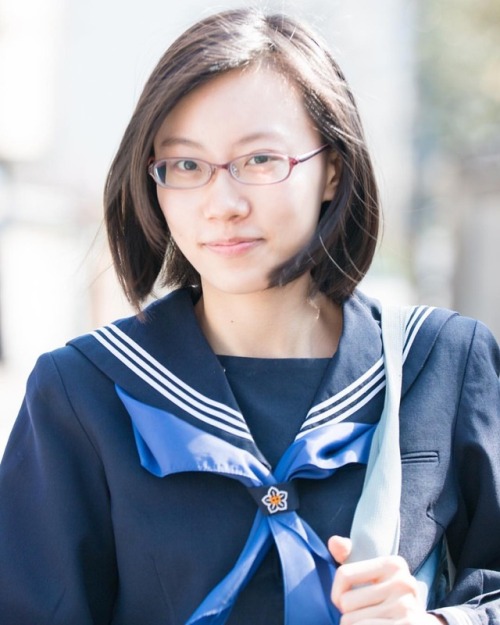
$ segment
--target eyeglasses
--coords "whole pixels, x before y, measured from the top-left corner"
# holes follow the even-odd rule
[[[272,152],[257,152],[241,156],[223,164],[214,164],[201,159],[182,157],[166,158],[152,162],[148,167],[148,172],[159,186],[166,188],[177,189],[194,189],[208,184],[218,169],[225,169],[234,179],[243,184],[250,185],[268,185],[278,183],[287,179],[295,166],[308,160],[327,149],[328,145],[323,146],[300,156],[293,157]]]

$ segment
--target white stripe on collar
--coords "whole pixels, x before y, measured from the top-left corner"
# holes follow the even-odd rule
[[[117,327],[112,324],[91,333],[95,338],[111,353],[133,372],[163,396],[189,414],[202,421],[241,438],[253,441],[251,434],[241,413],[223,404],[203,395],[178,378]]]
[[[356,380],[337,394],[312,407],[308,413],[299,433],[298,438],[302,436],[312,428],[335,422],[340,422],[358,411],[364,406],[386,386],[383,359],[382,356],[372,367]],[[420,306],[412,308],[405,331],[405,345],[402,359],[405,360],[423,323],[434,309],[433,307]]]
[[[436,307],[422,306],[414,307],[409,317],[405,332],[405,344],[403,354],[403,358],[405,361],[414,341],[416,336],[422,325],[435,308]]]
[[[190,415],[225,432],[247,440],[253,441],[250,431],[241,413],[226,405],[202,394],[176,376],[115,325],[111,324],[92,332],[92,335],[111,353],[133,372],[158,392]],[[383,358],[379,358],[375,364],[355,381],[330,398],[312,407],[309,411],[296,438],[300,438],[312,429],[328,424],[342,421],[358,411],[376,396],[386,386]],[[422,325],[435,308],[420,306],[414,308],[410,315],[405,334],[404,360],[405,360]]]
[[[301,432],[308,430],[314,425],[339,421],[343,420],[361,408],[377,394],[385,385],[385,376],[383,366],[383,360],[381,357],[373,366],[355,381],[338,393],[313,407],[309,412],[301,428]]]

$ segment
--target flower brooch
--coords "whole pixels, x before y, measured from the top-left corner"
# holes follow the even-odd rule
[[[248,489],[250,493],[262,512],[268,516],[279,513],[297,510],[299,506],[298,494],[294,482],[281,483],[272,485],[268,485],[257,487],[251,487]]]

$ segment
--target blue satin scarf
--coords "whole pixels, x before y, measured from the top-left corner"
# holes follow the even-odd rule
[[[156,476],[161,477],[180,472],[197,471],[216,473],[241,482],[256,502],[258,510],[246,543],[234,567],[207,596],[185,625],[224,625],[240,592],[251,578],[274,541],[280,558],[283,576],[285,604],[285,625],[331,625],[339,622],[340,616],[330,599],[330,592],[335,572],[335,564],[325,545],[313,530],[297,513],[299,503],[293,480],[298,478],[307,479],[325,479],[337,469],[349,463],[367,463],[375,425],[347,422],[332,423],[306,432],[297,437],[284,454],[273,472],[250,453],[196,427],[168,412],[139,402],[117,385],[117,392],[131,417],[136,442],[142,466]]]

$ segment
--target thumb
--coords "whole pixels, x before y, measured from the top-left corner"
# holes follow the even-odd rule
[[[335,561],[339,564],[342,564],[346,561],[350,554],[352,549],[352,543],[350,538],[333,535],[328,541],[328,548]]]

